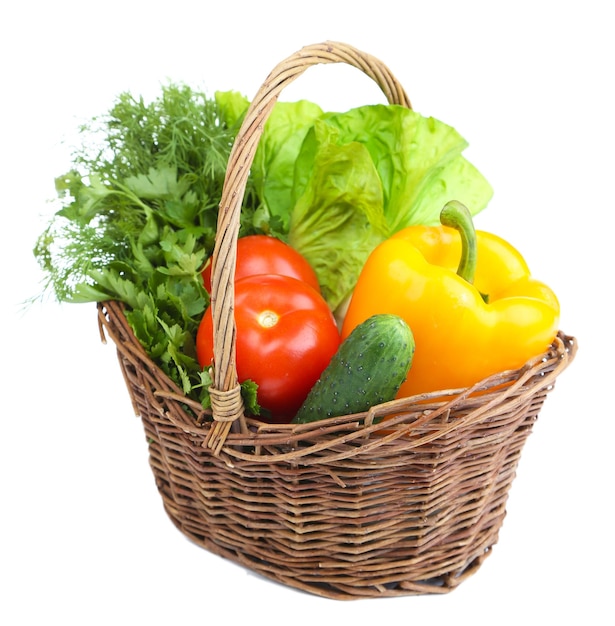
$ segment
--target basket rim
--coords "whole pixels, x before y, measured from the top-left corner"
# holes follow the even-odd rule
[[[247,431],[243,432],[229,432],[224,444],[214,454],[222,453],[229,458],[269,463],[274,455],[276,460],[300,464],[310,455],[310,464],[342,459],[357,454],[365,454],[379,446],[403,441],[406,450],[419,447],[456,429],[491,419],[503,411],[503,407],[508,411],[532,397],[550,392],[559,376],[575,358],[578,347],[576,338],[560,330],[548,350],[528,361],[520,368],[494,374],[467,388],[434,391],[373,406],[366,412],[330,418],[304,424],[270,424],[255,418],[246,418]],[[120,356],[137,368],[153,388],[156,402],[186,406],[187,410],[164,412],[169,422],[189,436],[200,441],[203,448],[209,448],[208,441],[216,425],[211,411],[203,408],[198,402],[187,397],[150,357],[131,329],[124,314],[125,305],[117,300],[97,303],[99,328],[102,341],[106,343],[108,336],[112,339]],[[339,446],[345,446],[344,451],[315,458],[318,453],[332,450]],[[267,450],[279,446],[286,447],[288,452],[275,454]],[[411,438],[412,432],[430,428],[432,432]],[[126,380],[136,414],[138,408],[131,391],[131,382]],[[358,446],[351,451],[347,447],[350,443]],[[386,428],[378,421],[386,417]]]

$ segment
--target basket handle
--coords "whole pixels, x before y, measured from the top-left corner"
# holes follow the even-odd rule
[[[308,67],[320,64],[343,63],[356,67],[377,83],[390,104],[397,104],[412,108],[408,96],[387,67],[379,60],[344,43],[328,41],[304,47],[281,62],[272,70],[252,101],[236,138],[229,157],[219,210],[216,239],[212,259],[212,281],[211,302],[213,325],[214,376],[210,391],[214,422],[203,445],[213,449],[217,455],[224,443],[233,423],[238,423],[242,430],[246,430],[243,404],[236,369],[236,329],[234,317],[234,278],[236,262],[237,241],[240,223],[240,213],[249,172],[264,125],[283,89],[301,75]]]

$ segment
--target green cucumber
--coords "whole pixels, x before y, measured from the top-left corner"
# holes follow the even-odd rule
[[[414,337],[408,324],[399,316],[391,314],[376,314],[357,326],[343,342],[327,367],[312,388],[303,404],[294,418],[292,423],[304,423],[367,411],[372,406],[394,399],[411,366],[415,347]]]

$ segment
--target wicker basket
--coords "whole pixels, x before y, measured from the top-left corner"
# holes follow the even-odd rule
[[[149,449],[150,464],[168,516],[187,537],[206,549],[289,586],[329,598],[345,599],[449,592],[478,569],[498,539],[508,495],[524,443],[555,380],[574,358],[576,341],[560,332],[551,348],[516,371],[500,373],[466,390],[450,390],[395,401],[371,408],[370,412],[303,425],[270,425],[244,417],[234,360],[233,280],[239,219],[246,179],[264,123],[282,89],[315,63],[346,63],[361,70],[378,84],[390,102],[410,106],[408,97],[386,67],[376,59],[345,44],[328,42],[303,48],[276,66],[260,89],[249,110],[230,157],[220,210],[212,278],[216,370],[212,394],[213,416],[185,395],[149,358],[127,324],[122,305],[116,302],[99,303],[100,331],[114,341],[135,412],[142,418]],[[386,431],[374,418],[388,416]]]

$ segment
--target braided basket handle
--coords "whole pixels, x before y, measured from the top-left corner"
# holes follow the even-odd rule
[[[211,303],[213,321],[214,377],[210,390],[214,423],[204,443],[217,454],[224,443],[233,423],[237,423],[245,430],[244,410],[236,369],[236,329],[234,315],[234,280],[241,209],[250,168],[266,121],[283,89],[301,75],[308,67],[320,64],[343,63],[356,67],[377,83],[390,104],[397,104],[412,108],[408,96],[386,66],[377,59],[346,44],[328,41],[323,43],[307,46],[288,57],[274,68],[260,88],[250,106],[235,140],[228,162],[219,210],[216,239],[212,260],[212,280]]]

